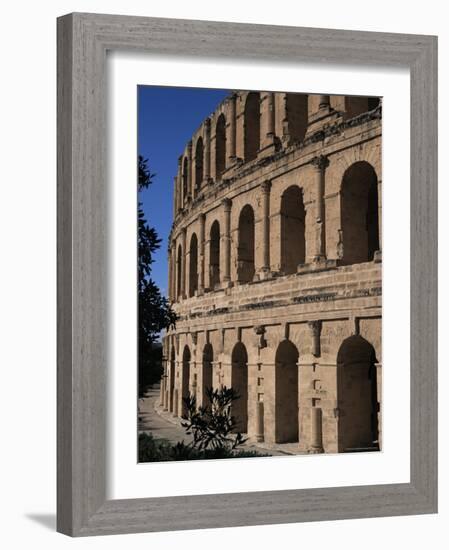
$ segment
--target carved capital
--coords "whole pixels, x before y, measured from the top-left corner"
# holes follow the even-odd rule
[[[196,332],[192,332],[191,335],[192,341],[195,346],[197,345],[198,335],[198,333]]]
[[[230,212],[232,205],[232,200],[228,198],[224,198],[222,201],[222,205],[223,205],[225,211]]]
[[[258,338],[257,340],[259,349],[261,349],[267,347],[267,342],[265,338],[265,336],[266,330],[264,325],[258,325],[254,327],[254,331]]]
[[[266,193],[266,194],[270,193],[271,188],[272,184],[270,180],[264,180],[260,185],[262,193]]]
[[[311,161],[311,163],[317,170],[322,171],[329,165],[329,161],[327,156],[322,155],[321,155],[314,157]]]

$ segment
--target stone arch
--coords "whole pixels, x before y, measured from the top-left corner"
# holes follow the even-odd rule
[[[221,180],[222,174],[224,172],[226,163],[226,120],[223,112],[218,118],[216,126],[216,136],[215,140],[216,154],[215,158],[216,178],[217,180]]]
[[[241,342],[237,342],[233,349],[231,359],[231,387],[238,393],[239,397],[232,405],[232,414],[235,418],[237,423],[236,427],[236,431],[243,433],[247,433],[248,427],[248,355],[245,345]]]
[[[209,264],[210,284],[210,288],[213,289],[220,283],[220,228],[218,220],[215,220],[212,225],[210,231],[210,239],[209,241],[210,245]]]
[[[172,412],[174,411],[174,394],[176,363],[175,349],[172,345],[170,354],[169,375],[169,411]]]
[[[305,263],[306,244],[305,235],[305,221],[306,213],[303,200],[303,192],[298,186],[294,185],[287,188],[281,196],[281,207],[280,211],[281,219],[281,240],[280,244],[281,252],[281,271],[285,274],[292,274],[297,272],[298,265]]]
[[[287,93],[285,98],[287,119],[288,123],[288,133],[292,141],[302,142],[304,140],[308,123],[308,96],[304,94],[292,93]]]
[[[275,362],[275,439],[276,443],[297,442],[299,439],[299,407],[298,405],[299,393],[298,366],[297,365],[299,354],[295,345],[290,340],[284,340],[279,345],[276,351]]]
[[[372,110],[378,106],[380,102],[380,97],[353,96],[345,96],[345,106],[346,118],[350,119]]]
[[[194,232],[191,237],[190,243],[189,256],[189,296],[193,297],[198,289],[198,241],[197,237]]]
[[[182,291],[182,253],[183,255],[181,243],[178,246],[177,258],[176,262],[177,284],[177,290],[176,294],[178,299],[181,297]]]
[[[191,353],[188,345],[185,345],[183,352],[182,361],[182,386],[181,390],[182,404],[181,411],[182,409],[182,416],[185,417],[187,413],[187,408],[184,401],[189,396],[190,392],[190,369]]]
[[[237,278],[240,283],[252,282],[255,272],[255,218],[253,208],[248,204],[242,208],[239,218],[238,233],[237,266]]]
[[[379,248],[378,190],[378,183],[376,173],[372,165],[365,161],[361,161],[353,164],[344,172],[341,190],[341,225],[343,240],[343,251],[342,264],[354,264],[373,260],[374,254]]]
[[[207,389],[211,389],[213,386],[213,363],[214,357],[212,344],[208,343],[204,346],[202,360],[202,405],[205,406],[209,405],[209,400],[207,396]]]
[[[204,160],[204,150],[203,141],[202,137],[199,137],[196,144],[195,155],[195,188],[197,192],[200,188],[203,180]]]
[[[183,165],[182,178],[182,203],[184,207],[185,205],[187,200],[188,192],[188,177],[189,165],[187,157],[184,157]]]
[[[245,104],[244,115],[244,158],[245,162],[251,161],[257,157],[260,146],[260,94],[257,92],[250,92],[247,96]]]
[[[339,449],[343,451],[354,449],[378,447],[378,409],[376,359],[374,347],[360,335],[354,335],[345,339],[340,346],[337,356],[337,395],[339,414],[338,431]]]

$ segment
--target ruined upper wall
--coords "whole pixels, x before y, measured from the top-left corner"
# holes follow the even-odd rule
[[[278,151],[296,146],[303,146],[313,135],[330,126],[334,126],[374,109],[379,105],[379,98],[352,96],[338,96],[312,95],[293,93],[235,91],[222,101],[211,115],[204,120],[185,147],[178,160],[178,169],[174,184],[174,219],[181,217],[204,190],[232,176],[246,165],[257,161]]]

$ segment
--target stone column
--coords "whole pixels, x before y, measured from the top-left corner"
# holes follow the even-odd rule
[[[262,258],[263,264],[260,270],[265,275],[270,272],[270,217],[270,200],[271,180],[264,180],[261,185],[262,211],[262,217],[261,221],[262,225]]]
[[[257,403],[256,422],[256,441],[259,442],[263,442],[264,440],[264,405],[263,401],[258,401]]]
[[[177,290],[176,285],[177,280],[176,265],[176,242],[172,243],[171,248],[172,256],[171,260],[172,268],[172,283],[171,294],[172,298],[171,298],[173,302],[176,301],[176,294]]]
[[[314,167],[314,178],[315,182],[314,186],[315,192],[316,214],[316,233],[314,257],[314,261],[320,261],[325,260],[326,256],[325,245],[325,222],[324,201],[325,179],[325,170],[329,163],[327,157],[320,155],[312,159],[312,164]],[[325,98],[329,96],[321,96]]]
[[[311,321],[307,323],[311,331],[312,341],[312,347],[311,351],[312,355],[316,357],[320,357],[321,353],[320,342],[320,338],[322,323],[321,320]]]
[[[269,92],[267,95],[268,104],[268,108],[267,131],[267,137],[271,139],[274,137],[275,131],[275,101],[274,97],[275,97],[273,92]]]
[[[222,203],[224,210],[225,215],[224,228],[224,233],[223,237],[224,241],[224,259],[225,257],[224,268],[223,281],[226,285],[230,283],[230,276],[231,254],[230,222],[231,214],[232,201],[228,198],[223,199]]]
[[[309,453],[316,454],[324,452],[322,442],[322,409],[314,406],[311,410],[311,444],[309,449]]]
[[[161,378],[160,387],[160,406],[162,407],[164,406],[165,388],[165,374],[163,374]]]
[[[198,267],[199,271],[198,276],[198,294],[202,295],[204,293],[205,269],[205,214],[203,213],[199,215],[200,228],[199,235],[199,260]]]
[[[231,162],[235,161],[236,155],[236,106],[237,94],[233,93],[230,99],[229,120],[230,129],[229,136],[230,134],[229,147],[229,158]]]
[[[186,298],[186,258],[187,254],[186,247],[186,228],[184,227],[181,231],[182,253],[181,279],[181,298]]]
[[[182,195],[182,162],[183,158],[181,155],[178,159],[177,185],[177,212],[178,212],[182,209],[184,197]]]
[[[205,161],[204,180],[206,184],[209,183],[211,171],[211,122],[210,118],[206,118],[204,125],[205,129],[205,147],[204,151]]]
[[[168,248],[168,259],[167,257],[168,263],[168,297],[171,302],[172,300],[172,293],[173,273],[172,256],[171,243]]]
[[[192,141],[190,140],[188,144],[188,194],[192,199],[194,195],[193,184],[193,170],[192,149]]]

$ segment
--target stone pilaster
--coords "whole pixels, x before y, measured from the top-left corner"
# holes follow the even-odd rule
[[[210,118],[207,118],[204,123],[205,147],[204,152],[205,160],[204,181],[208,184],[211,176],[211,122]]]
[[[199,218],[200,227],[199,234],[199,246],[198,281],[198,294],[201,295],[204,293],[205,271],[205,219],[206,217],[204,213],[200,213]]]
[[[321,335],[322,322],[319,320],[316,320],[308,322],[308,326],[310,330],[311,334],[312,342],[311,351],[312,355],[316,357],[320,357],[321,353],[320,335]]]
[[[183,300],[186,296],[186,259],[187,255],[186,244],[186,228],[182,228],[181,232],[182,254],[182,258],[181,289],[181,297]]]
[[[316,208],[315,210],[316,232],[314,256],[314,261],[322,261],[326,259],[325,242],[325,222],[324,201],[325,179],[325,172],[326,168],[329,164],[327,157],[320,155],[311,160],[314,168],[314,178],[315,200]]]
[[[224,232],[223,237],[224,243],[224,270],[223,281],[225,285],[229,285],[230,281],[231,250],[230,223],[232,202],[231,199],[225,198],[227,199],[223,199],[222,203],[224,210],[225,215],[224,220]]]
[[[236,108],[237,94],[233,93],[231,97],[230,96],[229,111],[229,159],[232,164],[236,159]]]
[[[261,185],[261,192],[262,214],[261,222],[262,234],[262,265],[259,271],[259,278],[266,278],[270,273],[270,194],[272,185],[270,180],[264,180]]]
[[[193,145],[191,139],[188,144],[188,182],[187,180],[188,188],[188,196],[192,197],[194,196],[193,183],[193,160],[192,149]]]

